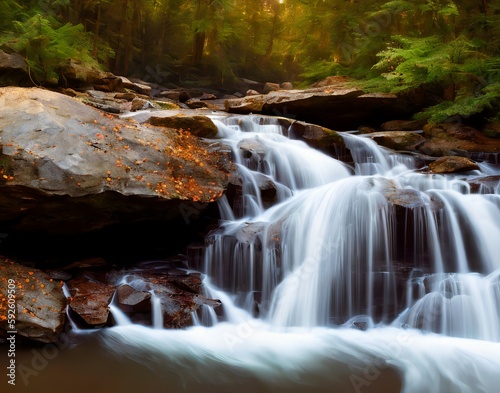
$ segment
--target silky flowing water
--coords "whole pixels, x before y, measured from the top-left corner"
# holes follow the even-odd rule
[[[343,139],[354,161],[350,166],[307,146],[274,119],[251,116],[245,117],[216,118],[220,141],[230,149],[242,183],[241,195],[220,201],[220,228],[206,236],[206,246],[193,267],[204,273],[205,296],[223,302],[217,310],[205,305],[193,318],[195,326],[181,330],[158,329],[162,324],[159,298],[152,296],[154,320],[151,326],[134,325],[115,305],[111,308],[118,326],[94,332],[80,331],[71,334],[73,344],[27,378],[28,389],[64,380],[70,392],[78,391],[255,392],[403,392],[407,393],[496,392],[500,384],[500,186],[481,186],[472,194],[470,182],[482,175],[500,175],[498,164],[481,164],[481,171],[457,175],[430,175],[417,170],[414,157],[384,150],[368,138],[344,132]],[[271,201],[261,193],[262,184],[272,184],[276,194]],[[24,353],[22,361],[33,369],[33,353]]]

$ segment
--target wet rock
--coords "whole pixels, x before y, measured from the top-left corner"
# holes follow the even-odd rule
[[[277,191],[276,184],[268,176],[258,173],[255,177],[256,184],[259,189],[262,203],[267,208],[273,205],[276,199]],[[242,202],[237,202],[234,200],[242,199],[243,195],[243,177],[236,172],[230,173],[228,191],[227,189],[226,196],[231,206],[235,206]]]
[[[292,90],[293,88],[293,84],[290,82],[283,82],[282,84],[281,82],[280,89],[285,90]]]
[[[453,156],[446,156],[440,158],[432,163],[429,164],[429,167],[432,172],[441,174],[446,173],[450,173],[465,172],[475,170],[480,170],[479,166],[474,162],[465,157]]]
[[[149,292],[137,290],[129,285],[125,284],[120,286],[117,290],[118,303],[121,309],[125,312],[143,312],[150,311],[151,307],[151,293]]]
[[[249,223],[244,227],[239,230],[236,234],[236,239],[241,243],[249,244],[253,244],[258,241],[261,241],[261,237],[265,228],[267,228],[267,224],[260,222],[256,222],[252,223]]]
[[[205,116],[191,116],[179,114],[180,115],[168,116],[151,116],[148,121],[152,125],[185,130],[198,137],[208,138],[212,138],[216,136],[218,132],[218,130],[216,126],[210,118]]]
[[[425,206],[425,201],[423,197],[421,192],[414,189],[403,189],[397,186],[395,182],[391,180],[381,178],[375,180],[377,188],[381,191],[385,198],[389,203],[393,205],[411,209],[418,207]]]
[[[469,182],[470,188],[471,193],[492,194],[498,194],[500,191],[500,175],[495,176],[487,176],[467,181]]]
[[[190,273],[180,270],[178,271],[169,269],[167,270],[158,270],[153,273],[143,272],[127,276],[128,284],[132,289],[127,288],[123,289],[124,293],[124,299],[132,303],[142,298],[143,303],[146,299],[146,293],[151,294],[152,291],[160,300],[160,305],[165,328],[183,328],[192,324],[192,313],[198,310],[201,306],[206,305],[212,307],[217,307],[221,304],[219,300],[207,298],[201,295],[202,282],[201,281],[201,275],[197,273]],[[120,303],[121,310],[127,310],[121,305]],[[151,309],[151,313],[156,311]],[[144,318],[144,315],[138,317]]]
[[[391,131],[387,132],[374,132],[368,135],[372,139],[380,145],[394,150],[413,151],[417,151],[418,147],[425,143],[426,139],[420,134],[415,132],[397,131]]]
[[[69,304],[70,308],[90,326],[102,326],[107,323],[109,315],[109,305],[115,290],[114,286],[108,285],[85,277],[82,277],[68,281],[68,287],[71,295]]]
[[[500,152],[500,139],[489,138],[478,130],[460,123],[445,123],[437,125],[425,125],[424,132],[428,140],[418,149],[423,153],[428,155],[437,157],[444,156],[467,156],[473,152],[487,152],[489,153]]]
[[[258,155],[262,158],[267,154],[267,150],[266,146],[259,141],[258,138],[246,139],[239,142],[237,146],[243,153],[244,158],[249,158],[254,155]]]
[[[131,106],[130,111],[135,111],[147,109],[153,106],[152,105],[149,101],[148,101],[144,99],[136,97],[131,102]]]
[[[17,330],[19,335],[34,340],[44,342],[55,342],[63,329],[65,320],[65,310],[67,302],[63,292],[63,282],[55,279],[40,270],[18,264],[0,257],[1,280],[0,285],[0,336],[5,336],[6,332],[12,330]],[[15,294],[15,309],[16,313],[15,326],[9,326],[7,309],[9,302],[9,289]]]
[[[337,146],[345,146],[343,139],[338,133],[325,127],[320,126],[299,121],[294,121],[289,124],[288,130],[290,137],[302,140],[313,147],[327,152],[331,149]],[[284,125],[284,120],[280,119],[280,123]]]

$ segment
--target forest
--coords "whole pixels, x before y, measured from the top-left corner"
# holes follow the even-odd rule
[[[417,91],[436,96],[435,104],[417,115],[430,122],[439,122],[454,116],[469,117],[475,115],[498,121],[500,86],[500,0],[463,1],[439,0],[396,1],[377,0],[119,0],[0,0],[0,49],[8,53],[17,53],[23,56],[29,66],[33,82],[40,85],[60,85],[60,67],[65,60],[71,59],[121,75],[174,86],[208,86],[220,89],[231,89],[240,78],[277,82],[291,81],[298,87],[305,87],[328,76],[339,75],[354,78],[367,90],[406,94]]]

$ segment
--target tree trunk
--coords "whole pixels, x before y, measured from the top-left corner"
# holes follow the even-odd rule
[[[92,56],[95,60],[97,58],[98,50],[98,44],[100,28],[101,20],[101,5],[99,2],[97,5],[97,14],[95,23],[94,27],[93,44]]]

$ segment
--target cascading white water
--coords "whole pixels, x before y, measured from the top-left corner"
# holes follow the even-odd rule
[[[460,178],[414,173],[415,165],[412,156],[404,157],[381,149],[370,139],[348,134],[344,134],[344,140],[353,157],[355,176],[335,160],[302,145],[302,149],[311,151],[305,160],[302,155],[288,155],[287,145],[301,142],[265,138],[271,130],[276,134],[286,134],[286,130],[267,126],[264,133],[257,133],[254,126],[259,117],[249,117],[243,125],[220,126],[224,142],[230,144],[236,157],[241,156],[240,142],[251,137],[260,140],[260,155],[249,160],[237,159],[238,164],[253,167],[258,171],[244,170],[245,182],[251,183],[259,170],[269,175],[275,184],[284,181],[295,195],[267,210],[261,207],[243,219],[224,222],[221,231],[210,238],[205,257],[206,272],[221,288],[234,294],[237,304],[267,320],[275,326],[334,326],[366,314],[369,321],[399,324],[464,337],[500,341],[500,324],[497,312],[492,312],[500,303],[495,280],[477,279],[477,273],[492,274],[500,269],[500,241],[500,198],[499,194],[471,195],[465,175]],[[415,281],[401,276],[397,269],[422,271],[423,291],[414,291]],[[287,176],[268,170],[268,162],[280,162],[280,153],[286,163]],[[305,167],[310,173],[306,176],[311,182],[293,182],[288,179],[299,178]],[[452,280],[456,282],[455,291],[443,293],[443,289]],[[436,314],[437,306],[441,316],[422,321],[422,314]],[[283,164],[272,164],[274,168],[284,168]]]
[[[194,316],[195,327],[179,331],[154,329],[135,325],[119,326],[101,331],[99,341],[111,354],[132,359],[162,377],[149,387],[157,390],[168,386],[170,391],[247,392],[327,392],[490,393],[498,389],[500,360],[500,184],[492,182],[472,195],[470,183],[480,172],[447,176],[418,173],[412,156],[401,156],[382,149],[369,139],[345,133],[344,140],[354,160],[352,168],[297,141],[287,139],[287,130],[273,119],[250,116],[216,120],[221,141],[231,147],[242,181],[241,203],[223,198],[219,201],[222,220],[218,231],[209,234],[204,254],[205,296],[222,300],[222,311],[203,306],[203,312]],[[260,186],[262,179],[272,182],[276,191],[271,200],[264,200]],[[500,175],[497,165],[487,165],[487,175]]]

